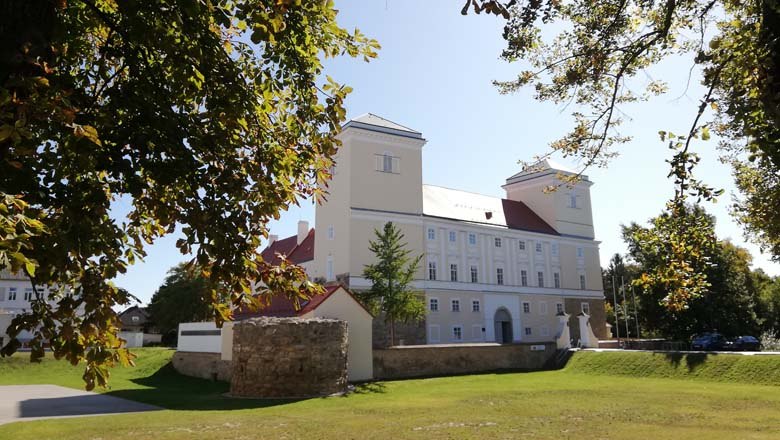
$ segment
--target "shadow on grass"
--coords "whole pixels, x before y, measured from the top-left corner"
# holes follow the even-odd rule
[[[705,363],[709,354],[707,353],[691,353],[669,352],[664,354],[667,359],[675,368],[679,368],[683,362],[690,373],[691,372],[701,365]]]
[[[356,384],[351,392],[343,395],[345,397],[351,394],[367,394],[386,393],[386,387],[384,383],[378,382],[363,382],[365,383]]]
[[[180,375],[174,369],[170,362],[149,376],[130,380],[137,388],[110,391],[105,394],[113,396],[150,404],[173,410],[227,410],[261,408],[290,404],[304,399],[257,399],[233,398],[225,396],[229,389],[229,383],[213,381]]]

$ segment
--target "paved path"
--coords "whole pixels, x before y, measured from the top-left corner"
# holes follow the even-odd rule
[[[111,396],[89,392],[53,385],[13,385],[11,386],[0,386],[0,425],[11,422],[63,417],[74,417],[160,410],[163,408]]]

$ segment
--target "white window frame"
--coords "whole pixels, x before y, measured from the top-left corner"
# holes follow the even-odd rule
[[[525,287],[528,286],[528,277],[527,270],[522,269],[521,272],[521,286]]]
[[[430,297],[428,303],[428,308],[429,312],[436,313],[439,311],[439,299],[436,297]]]
[[[533,336],[532,329],[532,327],[524,327],[524,335],[527,336]]]
[[[432,324],[428,326],[428,342],[433,343],[439,343],[440,341],[440,326],[436,324]],[[436,337],[434,339],[434,333]]]
[[[568,194],[569,198],[569,208],[574,208],[574,209],[578,208],[577,203],[577,197],[576,192],[571,192]]]
[[[328,240],[333,240],[335,237],[335,229],[333,225],[329,225],[328,228],[327,234]]]
[[[535,245],[535,252],[539,254],[541,254],[543,251],[543,246],[541,242],[536,242]]]
[[[579,275],[579,279],[580,289],[582,290],[586,290],[587,286],[586,281],[587,283],[586,277],[584,273],[580,273]]]
[[[531,312],[531,306],[530,302],[525,301],[527,302],[522,302],[522,309],[524,314],[530,314]]]
[[[461,325],[453,325],[451,328],[451,333],[452,341],[455,342],[462,342],[464,341],[463,334],[463,326]],[[458,339],[456,336],[456,329],[460,331],[458,331],[460,337]]]
[[[131,319],[132,322],[135,323],[140,322],[140,317],[138,316],[132,316]]]
[[[452,299],[451,300],[451,311],[456,313],[461,311],[460,302],[459,298],[454,298]]]
[[[434,227],[431,227],[427,228],[427,239],[430,241],[432,241],[436,239],[436,232]]]
[[[476,299],[472,299],[472,312],[477,313],[481,311],[481,304],[480,300]]]
[[[15,287],[9,287],[8,294],[8,301],[16,301],[17,297],[17,288]]]
[[[501,248],[502,246],[502,241],[501,237],[494,237],[494,246],[498,248]]]
[[[430,261],[428,264],[428,279],[434,282],[437,278],[437,265],[435,261]]]
[[[544,271],[537,271],[537,281],[538,287],[544,287],[545,285],[545,280]]]
[[[504,271],[502,267],[498,267],[497,269],[496,267],[496,284],[499,285],[504,285]]]
[[[554,288],[560,288],[561,286],[560,273],[558,272],[554,272],[553,274]]]
[[[581,259],[584,258],[584,248],[582,247],[577,247],[576,250],[576,254],[577,258]]]
[[[552,243],[551,246],[551,255],[554,257],[558,257],[559,255],[559,245],[556,243]]]
[[[23,297],[25,302],[30,302],[32,301],[33,293],[34,292],[32,288],[25,288],[24,291]]]
[[[468,242],[470,246],[475,246],[477,243],[477,239],[476,234],[472,233],[469,233],[468,236]]]
[[[450,267],[450,281],[453,282],[457,282],[458,280],[458,265],[456,264],[452,264],[451,262]]]
[[[335,279],[335,276],[334,261],[333,257],[329,255],[327,258],[326,263],[326,280],[330,281]]]
[[[526,245],[525,241],[521,240],[518,243],[519,250],[524,251],[526,250]]]
[[[470,268],[470,278],[472,283],[476,283],[479,281],[478,274],[478,267],[475,265],[471,265]]]
[[[556,314],[558,314],[562,312],[565,313],[564,303],[556,303]]]
[[[453,243],[457,241],[457,232],[455,231],[449,231],[448,235],[449,237],[449,242]]]
[[[587,302],[581,302],[581,312],[590,315],[590,310],[589,303]]]

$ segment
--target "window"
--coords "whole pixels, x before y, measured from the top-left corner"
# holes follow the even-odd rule
[[[577,208],[577,200],[576,193],[572,192],[573,193],[569,193],[569,207],[572,208]]]
[[[523,302],[523,312],[527,314],[530,313],[530,303],[528,302]]]
[[[457,235],[455,231],[449,231],[449,241],[452,242],[456,242],[456,237]]]
[[[131,319],[133,323],[136,323],[140,321],[140,317],[138,316],[132,316]]]
[[[502,241],[500,237],[495,237],[494,240],[495,247],[496,247],[500,248],[502,245]]]
[[[472,265],[470,268],[471,282],[473,283],[477,283],[478,281],[478,275],[477,266]]]
[[[542,253],[542,243],[538,242],[535,245],[535,251],[538,253]]]
[[[525,327],[524,332],[526,336],[531,336],[532,334],[532,328],[530,327]]]
[[[438,304],[438,299],[436,298],[430,298],[429,301],[429,310],[432,312],[438,312],[439,309]]]
[[[32,301],[33,293],[33,289],[31,288],[26,288],[24,291],[24,301]]]
[[[429,274],[429,280],[436,280],[436,262],[429,262],[428,266]]]
[[[439,325],[430,325],[429,327],[428,338],[428,342],[436,343],[440,341],[440,329]]]
[[[537,274],[537,282],[539,287],[544,287],[544,274],[542,271],[538,271]]]
[[[548,327],[545,326],[540,328],[540,334],[545,337],[549,336],[549,331]]]
[[[539,305],[539,311],[540,315],[547,315],[548,311],[547,304],[546,302],[540,302]]]
[[[391,152],[386,152],[380,155],[375,155],[376,164],[375,169],[380,172],[398,174],[400,173],[400,158],[392,156]]]
[[[580,289],[585,290],[586,288],[586,279],[584,274],[580,274],[579,277],[580,285]]]
[[[335,234],[334,225],[333,227],[332,225],[328,227],[327,236],[329,240],[333,240],[335,236]]]
[[[556,288],[560,288],[560,274],[557,272],[556,271],[553,275],[554,281],[554,287]]]
[[[553,243],[551,246],[551,255],[557,257],[559,254],[559,247],[557,243]]]
[[[524,251],[526,249],[526,245],[525,241],[519,241],[518,245],[519,249],[520,250]]]
[[[589,303],[585,302],[581,303],[581,311],[584,313],[589,315],[590,314]]]
[[[469,245],[476,245],[476,234],[470,233],[468,235],[468,239]]]
[[[528,280],[527,271],[525,270],[521,270],[521,285],[523,286],[527,286],[528,284]]]
[[[332,255],[327,257],[326,270],[326,277],[328,281],[333,280],[334,278],[334,264]]]
[[[452,337],[453,341],[462,341],[463,339],[463,331],[462,326],[453,326],[452,329]]]
[[[451,310],[454,312],[460,312],[460,303],[459,299],[452,299],[451,302]]]
[[[478,300],[472,300],[472,312],[479,312],[480,310],[480,301]]]
[[[496,280],[497,284],[502,285],[504,284],[503,269],[504,268],[497,268],[496,271]]]
[[[578,258],[584,258],[584,250],[582,247],[578,247],[576,250],[577,259]]]
[[[428,228],[427,230],[427,234],[428,240],[435,240],[435,229],[433,228]]]
[[[458,271],[457,264],[451,264],[450,267],[450,280],[454,282],[458,282]]]
[[[556,314],[559,314],[564,313],[564,307],[562,303],[557,303],[556,306]]]
[[[17,288],[13,287],[10,287],[9,289],[8,296],[8,300],[11,301],[15,301],[17,296]]]

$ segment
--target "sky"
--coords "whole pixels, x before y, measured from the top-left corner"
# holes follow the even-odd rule
[[[351,30],[356,27],[382,45],[378,58],[368,63],[346,57],[326,61],[326,74],[355,89],[346,102],[349,118],[370,112],[421,132],[428,142],[423,149],[423,183],[503,197],[502,183],[521,168],[518,162],[548,152],[549,144],[571,128],[570,107],[535,101],[531,89],[501,96],[491,81],[513,79],[525,66],[521,63],[501,61],[503,20],[489,15],[460,15],[461,0],[336,0],[339,25]],[[671,59],[639,75],[630,85],[638,88],[651,79],[668,81],[670,92],[645,103],[620,108],[624,121],[619,131],[633,140],[619,148],[620,155],[605,168],[592,168],[585,173],[593,183],[591,191],[596,239],[600,241],[601,264],[606,267],[612,254],[627,252],[620,235],[621,224],[644,223],[661,212],[674,190],[667,177],[670,152],[658,137],[658,130],[687,133],[703,90],[695,74],[688,85],[689,59]],[[704,205],[717,219],[716,231],[720,239],[729,239],[751,251],[754,264],[772,275],[780,275],[780,265],[761,253],[756,245],[746,243],[741,230],[728,212],[735,189],[729,165],[720,164],[715,140],[693,144],[703,160],[694,173],[710,185],[727,190],[717,203]],[[147,304],[171,267],[188,259],[175,248],[176,234],[159,240],[148,249],[148,257],[115,281]],[[295,234],[299,219],[314,223],[314,205],[303,200],[300,207],[292,207],[271,225],[271,233],[283,237]],[[576,163],[556,158],[560,162],[576,168]]]

